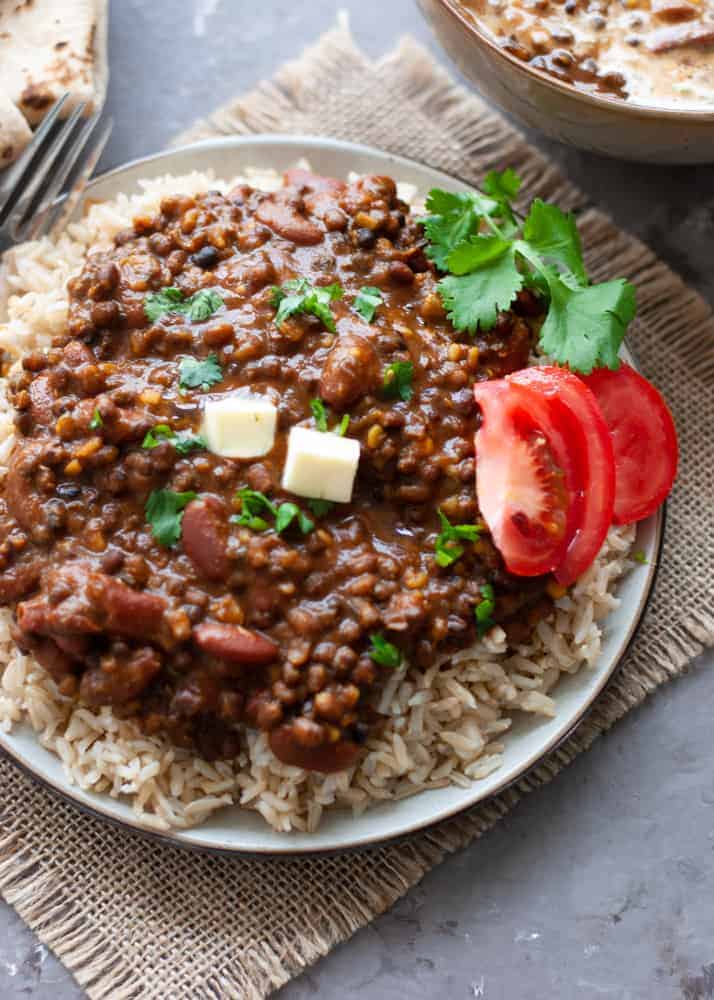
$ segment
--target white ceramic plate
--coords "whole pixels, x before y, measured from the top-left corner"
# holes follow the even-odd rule
[[[663,531],[663,510],[638,527],[637,548],[645,552],[647,563],[636,567],[619,585],[620,607],[607,620],[601,656],[596,667],[562,679],[556,688],[557,714],[553,720],[524,715],[517,719],[507,738],[502,768],[467,788],[453,787],[427,791],[405,800],[381,804],[355,819],[348,811],[326,812],[319,830],[313,834],[280,834],[272,831],[257,813],[235,807],[225,809],[198,828],[184,832],[152,834],[176,845],[207,850],[275,856],[354,849],[413,833],[485,800],[519,778],[568,735],[587,712],[619,664],[642,617],[654,580]],[[305,156],[317,172],[345,178],[350,171],[388,174],[415,185],[421,194],[436,186],[451,190],[467,189],[467,185],[424,165],[362,146],[325,139],[273,136],[261,136],[208,141],[131,163],[94,180],[85,196],[94,200],[104,200],[135,191],[141,178],[211,169],[219,177],[230,178],[250,165],[284,170]],[[97,815],[124,826],[147,833],[126,803],[82,790],[69,783],[58,758],[41,747],[29,725],[18,725],[8,734],[0,732],[0,745],[18,764],[60,794]]]

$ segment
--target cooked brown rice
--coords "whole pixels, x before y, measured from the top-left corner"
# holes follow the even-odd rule
[[[497,626],[473,648],[427,670],[402,669],[394,673],[382,694],[380,708],[391,721],[368,741],[366,755],[354,770],[325,776],[281,764],[270,751],[263,735],[249,730],[242,754],[232,762],[209,763],[158,738],[145,737],[133,723],[117,719],[109,709],[91,710],[60,696],[52,680],[31,656],[21,654],[10,637],[11,611],[0,608],[0,728],[6,731],[23,720],[31,725],[43,746],[60,757],[68,780],[84,789],[129,800],[140,823],[150,828],[185,828],[202,822],[214,811],[233,802],[256,811],[277,831],[315,831],[325,807],[346,806],[359,813],[380,800],[404,798],[422,790],[452,784],[466,786],[498,769],[515,711],[554,716],[558,706],[553,691],[561,674],[593,666],[601,651],[602,621],[619,603],[613,592],[617,581],[631,565],[628,557],[634,538],[633,527],[612,527],[599,557],[568,595],[557,601],[554,615],[538,625],[531,643],[507,654],[504,631]],[[0,325],[0,348],[16,357],[33,347],[42,347],[65,326],[67,314],[66,280],[79,271],[88,248],[107,243],[137,215],[155,209],[164,195],[227,187],[210,174],[195,172],[187,175],[142,181],[140,193],[97,204],[54,243],[47,239],[23,245],[7,253],[0,279],[0,307],[8,320]],[[4,473],[13,442],[12,413],[0,378],[0,474]],[[242,179],[265,190],[280,184],[278,174],[248,170]],[[406,184],[399,193],[409,201],[415,190]]]

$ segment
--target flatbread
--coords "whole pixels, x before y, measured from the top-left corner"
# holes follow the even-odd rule
[[[32,134],[31,130],[26,120],[16,106],[4,93],[0,92],[0,170],[15,160],[30,141]]]
[[[80,102],[86,102],[90,111],[100,107],[104,99],[108,75],[106,44],[108,0],[0,0],[0,92],[12,101],[32,125],[36,125],[64,92],[70,93],[64,113],[68,113]]]

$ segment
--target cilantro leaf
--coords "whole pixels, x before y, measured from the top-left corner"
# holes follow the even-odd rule
[[[574,215],[564,213],[556,206],[535,198],[523,227],[523,238],[535,252],[547,261],[554,261],[564,267],[576,280],[579,285],[589,284],[584,266],[580,239]]]
[[[329,432],[328,419],[328,409],[322,398],[315,398],[310,401],[310,406],[318,432]],[[339,424],[332,427],[332,432],[342,437],[346,434],[351,419],[348,414],[344,414],[341,419]]]
[[[444,271],[448,269],[448,257],[452,250],[471,235],[477,233],[482,213],[477,211],[473,196],[464,192],[454,193],[432,188],[426,200],[426,210],[430,213],[423,221],[426,236],[429,242],[426,252],[440,270]],[[492,208],[497,207],[496,202],[492,202]]]
[[[305,515],[296,504],[289,502],[284,502],[278,508],[275,523],[275,531],[280,535],[297,519],[299,527],[303,535],[309,534],[314,529],[315,525],[313,521]]]
[[[305,278],[296,278],[285,283],[280,287],[272,287],[271,303],[277,310],[275,321],[279,329],[288,318],[298,314],[310,314],[320,319],[328,331],[336,333],[335,320],[330,308],[331,302],[342,297],[343,291],[340,285],[335,283],[328,286],[314,286]]]
[[[385,369],[382,388],[385,398],[399,398],[406,403],[413,397],[413,363],[398,361],[391,364]]]
[[[477,329],[488,330],[495,325],[499,311],[508,309],[523,285],[523,276],[517,266],[513,245],[507,245],[498,256],[484,260],[485,248],[476,242],[475,248],[482,256],[482,261],[473,272],[460,276],[452,275],[441,280],[438,286],[448,317],[456,329],[475,333]]]
[[[154,323],[165,313],[176,312],[182,312],[184,307],[184,297],[182,291],[175,287],[169,287],[150,293],[145,297],[143,306],[145,315],[149,322]]]
[[[179,454],[185,455],[194,450],[207,448],[207,443],[201,435],[194,435],[190,430],[177,433],[167,424],[158,424],[147,432],[142,443],[142,449],[152,449],[156,447],[163,441],[168,441],[172,443]]]
[[[463,242],[450,253],[448,260],[449,271],[454,275],[461,276],[467,274],[479,268],[488,266],[502,257],[512,248],[512,242],[497,236],[478,235]]]
[[[318,431],[324,432],[328,432],[328,427],[327,408],[323,400],[319,398],[315,398],[310,401],[310,406]]]
[[[402,655],[400,650],[396,646],[389,642],[380,634],[372,634],[370,637],[371,646],[368,652],[372,660],[376,663],[383,666],[395,668],[399,667],[402,662]]]
[[[207,391],[212,386],[222,381],[223,377],[222,369],[216,354],[211,354],[206,358],[201,360],[188,356],[181,359],[179,370],[179,385],[180,389],[193,388],[199,388],[203,391]]]
[[[278,513],[274,504],[263,493],[247,488],[237,490],[236,497],[241,503],[241,514],[231,516],[231,522],[255,531],[265,531],[269,526],[268,521],[262,516],[264,512],[273,517]]]
[[[89,430],[96,430],[100,429],[103,425],[103,420],[100,412],[98,408],[95,408],[89,425]]]
[[[181,536],[181,526],[185,507],[197,497],[197,493],[190,491],[179,493],[169,490],[153,490],[148,499],[145,508],[145,513],[147,520],[151,526],[153,536],[159,544],[165,547],[170,547],[177,543]]]
[[[321,499],[308,499],[307,504],[314,515],[319,518],[323,517],[333,509],[335,505],[332,501]]]
[[[202,289],[186,299],[183,292],[178,287],[168,287],[156,292],[149,293],[144,300],[144,312],[148,320],[153,323],[166,314],[173,313],[187,315],[191,321],[198,322],[206,320],[223,305],[223,297],[215,290]]]
[[[542,349],[558,362],[586,375],[597,367],[618,368],[618,350],[626,331],[636,312],[635,288],[622,278],[599,284],[576,289],[569,288],[562,279],[547,274],[550,297],[550,308],[540,334]]]
[[[440,509],[437,511],[442,529],[436,540],[435,547],[435,558],[438,565],[442,567],[448,567],[461,557],[464,552],[464,547],[459,543],[463,540],[473,542],[477,540],[483,529],[480,525],[452,525]]]
[[[190,320],[196,322],[201,322],[206,320],[218,310],[223,303],[223,299],[215,290],[201,289],[188,299],[186,303]]]
[[[642,550],[637,550],[631,554],[631,559],[643,565],[647,565],[648,561],[645,552]]]
[[[490,171],[484,179],[482,186],[484,191],[496,200],[502,203],[510,203],[518,194],[522,184],[521,179],[512,168],[507,168],[503,171]]]
[[[493,616],[495,609],[495,595],[493,585],[484,583],[481,587],[482,600],[476,605],[474,610],[478,634],[481,638],[492,628],[495,623]]]
[[[371,286],[363,286],[360,290],[354,301],[354,310],[363,317],[368,323],[372,323],[375,317],[377,309],[383,302],[383,295],[379,288]]]

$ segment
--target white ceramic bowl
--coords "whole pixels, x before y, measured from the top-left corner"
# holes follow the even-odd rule
[[[175,845],[215,851],[273,856],[349,850],[408,835],[485,800],[522,776],[571,732],[608,682],[626,650],[642,617],[654,580],[665,520],[661,511],[638,527],[637,547],[646,554],[647,564],[637,566],[623,581],[619,590],[621,605],[607,620],[602,652],[596,667],[562,679],[556,690],[557,714],[554,719],[519,717],[507,739],[503,766],[497,771],[467,788],[451,787],[423,792],[409,799],[381,804],[355,819],[349,811],[327,812],[317,833],[278,834],[269,828],[258,814],[235,806],[221,811],[200,827],[183,832],[151,834]],[[261,136],[208,141],[127,164],[92,182],[85,196],[93,201],[110,199],[136,189],[140,178],[186,173],[192,170],[213,170],[218,177],[229,178],[249,165],[285,170],[303,155],[317,172],[344,177],[351,171],[386,173],[415,185],[421,194],[436,186],[453,190],[467,190],[466,184],[426,166],[362,146],[331,140],[299,137]],[[0,747],[31,774],[68,799],[102,817],[138,831],[146,832],[126,803],[84,791],[69,783],[58,758],[41,747],[29,725],[18,725],[8,734],[0,732]]]
[[[682,110],[635,104],[617,98],[586,93],[524,62],[502,48],[485,31],[481,31],[459,6],[458,0],[418,0],[418,4],[440,42],[464,75],[492,102],[521,122],[551,137],[583,149],[627,160],[673,164],[714,163],[714,110]]]

